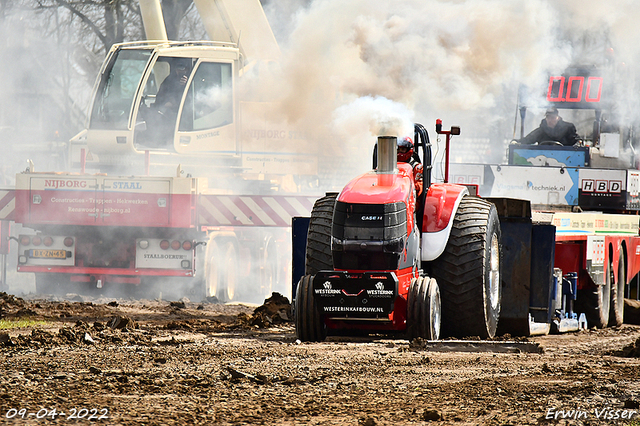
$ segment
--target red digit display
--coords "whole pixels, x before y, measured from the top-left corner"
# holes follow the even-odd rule
[[[600,102],[601,93],[602,89],[602,77],[589,77],[587,85],[587,92],[585,98],[586,102]],[[591,97],[594,91],[596,91],[595,97]],[[593,85],[597,85],[597,89],[594,89]]]
[[[547,100],[550,102],[564,102],[563,94],[565,78],[561,76],[552,76],[549,80],[549,86],[547,96]],[[556,94],[554,97],[554,93]]]
[[[547,100],[551,103],[578,103],[584,105],[584,103],[596,103],[600,102],[601,98],[603,81],[603,77],[588,77],[577,75],[573,76],[550,76],[547,94]],[[585,78],[588,80],[585,89]]]
[[[567,92],[566,102],[580,102],[582,99],[582,93],[584,81],[584,77],[580,76],[573,76],[568,79],[567,89],[566,94]],[[574,86],[574,82],[578,82],[579,84],[577,90]],[[573,94],[575,91],[576,95],[574,97]]]

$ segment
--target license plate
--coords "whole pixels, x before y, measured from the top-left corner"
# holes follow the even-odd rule
[[[30,258],[45,258],[62,259],[66,259],[67,255],[66,250],[60,250],[38,249],[31,249],[30,252]]]

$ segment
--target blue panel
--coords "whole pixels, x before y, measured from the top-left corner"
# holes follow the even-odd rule
[[[589,149],[585,147],[530,145],[509,145],[509,165],[541,166],[570,167],[584,167],[589,165]]]
[[[307,235],[310,219],[309,217],[293,217],[292,222],[292,300],[295,299],[297,285],[301,277],[305,275],[306,246],[307,242]]]
[[[532,308],[532,313],[536,322],[545,322],[550,323],[553,315],[553,313],[549,308],[551,304],[551,300],[554,295],[554,277],[553,273],[554,269],[555,245],[556,227],[552,225],[535,225],[533,228],[532,239],[531,262],[531,298],[530,303]]]
[[[529,335],[528,322],[530,294],[530,280],[531,266],[530,262],[531,254],[531,243],[532,223],[527,219],[512,219],[501,217],[502,248],[501,271],[501,283],[502,287],[501,308],[499,327],[499,333],[508,333],[512,335]]]

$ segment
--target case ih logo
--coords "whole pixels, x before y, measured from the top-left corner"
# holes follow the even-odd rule
[[[583,192],[596,193],[621,193],[622,184],[622,180],[603,180],[587,179],[583,179],[581,188]]]
[[[70,180],[54,179],[45,179],[45,188],[55,189],[62,188],[87,188],[87,181]]]

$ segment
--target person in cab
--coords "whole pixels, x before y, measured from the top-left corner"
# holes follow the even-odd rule
[[[404,137],[397,143],[397,162],[402,163],[407,163],[411,165],[413,170],[415,186],[417,196],[421,195],[423,188],[423,165],[416,159],[417,155],[414,155],[414,145],[412,139],[409,137]]]
[[[549,107],[545,113],[545,117],[541,122],[539,127],[517,142],[530,145],[534,143],[556,145],[552,142],[557,142],[564,146],[581,146],[581,141],[578,135],[574,124],[563,120],[560,116],[556,107]]]

